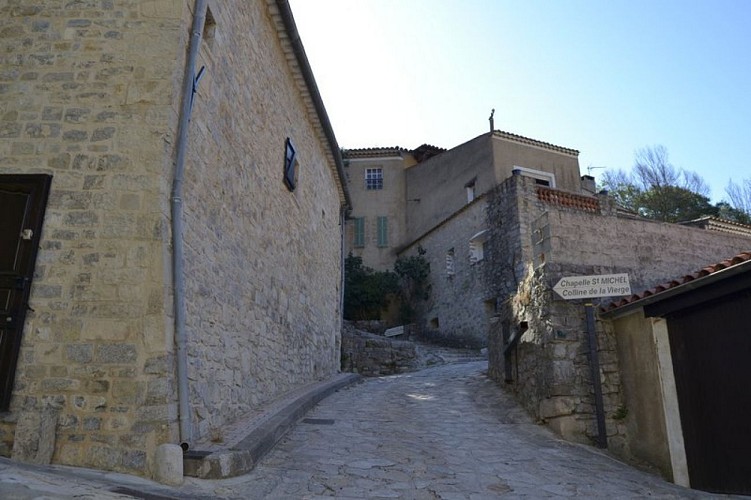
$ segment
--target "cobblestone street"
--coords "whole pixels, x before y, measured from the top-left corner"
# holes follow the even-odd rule
[[[249,474],[225,480],[204,480],[188,478],[180,488],[167,488],[141,478],[75,468],[41,468],[4,462],[0,470],[0,492],[3,498],[31,499],[72,498],[154,498],[311,499],[329,497],[356,499],[396,498],[411,499],[443,499],[546,498],[711,498],[711,494],[682,488],[624,464],[591,447],[562,442],[544,427],[534,424],[518,405],[485,376],[487,361],[475,361],[438,366],[403,375],[367,379],[362,383],[342,390],[323,400]]]
[[[487,362],[469,362],[431,368],[415,373],[367,380],[361,384],[339,392],[325,400],[299,424],[250,475],[218,483],[213,493],[221,496],[249,498],[315,498],[327,496],[346,498],[474,499],[506,497],[657,498],[706,498],[711,495],[678,487],[652,475],[625,465],[592,448],[562,442],[542,427],[534,424],[515,402],[484,375]]]

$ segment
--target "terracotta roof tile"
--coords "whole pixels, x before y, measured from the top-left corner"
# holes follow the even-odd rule
[[[573,208],[588,212],[599,213],[600,209],[599,199],[592,197],[558,190],[542,186],[537,186],[536,192],[539,200],[551,204],[564,207]]]
[[[492,135],[523,144],[527,144],[539,147],[574,156],[578,156],[580,151],[555,145],[546,142],[499,130],[494,130]]]
[[[702,278],[720,271],[740,264],[751,260],[751,251],[745,251],[733,257],[712,265],[707,266],[695,272],[659,285],[640,293],[634,294],[629,297],[620,299],[609,304],[601,308],[601,312],[609,312],[642,299],[655,295],[697,279]]]

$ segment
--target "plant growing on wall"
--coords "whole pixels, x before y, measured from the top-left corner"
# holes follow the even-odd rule
[[[350,253],[345,260],[344,312],[344,318],[348,320],[379,320],[382,312],[388,304],[390,296],[399,292],[399,277],[392,271],[375,271],[371,268],[363,265],[361,256],[354,256]]]
[[[413,323],[417,319],[420,304],[428,300],[430,296],[431,288],[429,281],[430,268],[430,264],[424,256],[426,252],[421,246],[418,246],[418,255],[406,257],[399,257],[395,263],[394,268],[395,274],[399,277],[400,285],[399,297],[400,299],[400,318],[403,324]]]
[[[382,311],[389,305],[390,300],[397,300],[399,304],[400,320],[403,324],[413,323],[417,318],[420,304],[430,297],[430,285],[428,281],[430,269],[429,263],[425,257],[425,250],[419,246],[418,255],[398,258],[392,271],[375,271],[371,268],[363,265],[361,257],[349,254],[345,260],[344,318],[350,320],[380,320]]]

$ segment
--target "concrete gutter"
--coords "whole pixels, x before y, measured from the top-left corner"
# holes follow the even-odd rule
[[[226,448],[214,452],[189,451],[184,456],[183,463],[184,475],[206,479],[220,479],[238,476],[249,472],[302,417],[324,398],[339,390],[361,381],[361,375],[350,373],[340,373],[325,381],[310,385],[282,401],[271,414],[262,419],[248,422],[244,431],[246,436],[237,443],[227,443]]]

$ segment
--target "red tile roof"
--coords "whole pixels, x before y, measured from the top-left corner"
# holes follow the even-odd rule
[[[566,192],[538,185],[536,189],[538,200],[551,204],[564,207],[573,208],[588,212],[596,213],[600,213],[600,207],[599,200],[593,197]]]
[[[733,257],[712,265],[707,266],[695,272],[662,284],[634,295],[612,302],[602,308],[602,312],[609,312],[637,301],[655,295],[697,279],[716,273],[720,271],[743,263],[751,260],[751,251],[745,251]]]
[[[520,143],[527,144],[574,156],[579,156],[579,151],[577,150],[560,146],[515,134],[499,130],[494,130],[493,133],[494,136]]]

